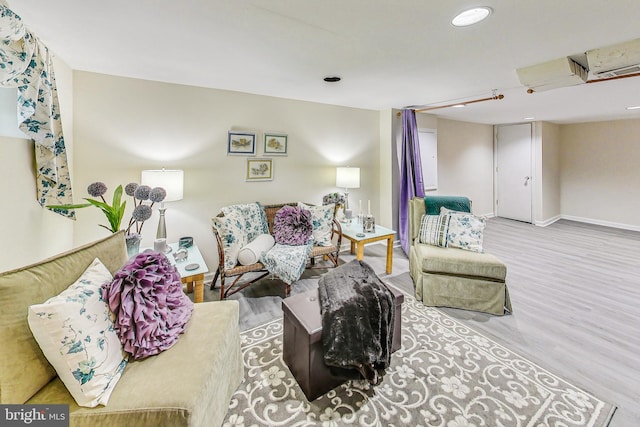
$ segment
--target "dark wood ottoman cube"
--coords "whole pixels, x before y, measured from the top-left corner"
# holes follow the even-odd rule
[[[313,400],[329,391],[344,382],[344,379],[332,375],[329,369],[324,363],[324,351],[322,341],[322,323],[318,293],[317,289],[294,295],[284,299],[282,303],[283,313],[283,358],[309,401]],[[404,295],[393,286],[387,285],[395,297],[395,307],[394,334],[392,344],[392,353],[401,347],[401,306],[404,300]]]

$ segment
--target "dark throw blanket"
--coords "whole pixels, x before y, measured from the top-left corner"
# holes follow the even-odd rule
[[[363,378],[374,384],[377,383],[390,362],[394,325],[394,296],[377,276],[369,265],[361,261],[354,260],[324,274],[319,281],[319,297],[322,317],[324,357],[324,361],[334,375],[345,378]]]

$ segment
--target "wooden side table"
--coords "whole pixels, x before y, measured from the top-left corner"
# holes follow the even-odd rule
[[[168,245],[172,249],[171,253],[166,254],[171,263],[175,265],[181,277],[182,283],[186,284],[187,293],[194,292],[194,303],[204,302],[204,275],[208,272],[208,268],[198,248],[195,244],[188,248],[187,249],[188,255],[187,260],[176,262],[173,255],[178,248],[178,243],[172,243]],[[199,265],[198,269],[187,270],[186,267],[195,264]]]
[[[349,240],[351,245],[351,253],[356,255],[356,259],[361,260],[364,258],[364,244],[385,240],[387,240],[386,269],[386,274],[391,274],[392,270],[393,248],[393,239],[396,232],[391,229],[376,225],[373,233],[365,233],[361,230],[363,229],[362,225],[354,221],[350,224],[341,223],[342,232],[342,236]]]

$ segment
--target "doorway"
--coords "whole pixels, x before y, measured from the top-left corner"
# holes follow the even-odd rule
[[[532,127],[530,123],[511,125],[496,125],[496,216],[531,223],[532,219],[532,197],[533,193],[532,172]]]

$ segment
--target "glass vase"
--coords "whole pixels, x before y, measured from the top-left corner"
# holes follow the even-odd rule
[[[138,254],[140,245],[141,238],[141,234],[129,234],[125,236],[126,247],[127,249],[128,258],[131,258]]]

